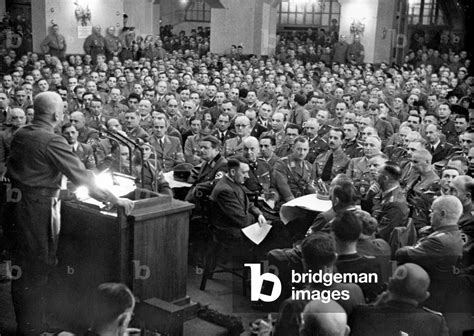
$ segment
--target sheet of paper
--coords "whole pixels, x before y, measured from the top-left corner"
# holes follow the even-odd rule
[[[257,223],[248,226],[242,229],[242,232],[253,242],[257,245],[259,245],[264,239],[268,234],[272,226],[268,224],[265,224],[261,226]]]
[[[169,171],[171,172],[164,173],[165,180],[169,183],[170,187],[170,188],[174,188],[191,187],[192,185],[192,184],[185,182],[176,181],[174,180],[173,171]]]
[[[311,194],[296,198],[282,205],[280,212],[280,216],[284,224],[286,224],[293,219],[296,218],[304,213],[303,210],[307,211],[322,212],[329,210],[332,206],[332,202],[329,200],[322,200],[317,198],[316,194]]]

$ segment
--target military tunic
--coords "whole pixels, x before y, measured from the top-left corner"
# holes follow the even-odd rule
[[[281,160],[276,163],[273,172],[275,181],[275,185],[283,200],[286,201],[311,193],[315,193],[315,189],[312,185],[311,170],[312,168],[310,163],[305,160],[303,162],[294,160],[292,156],[281,158]]]

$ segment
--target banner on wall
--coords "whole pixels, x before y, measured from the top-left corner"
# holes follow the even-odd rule
[[[92,26],[77,26],[77,32],[78,38],[86,38],[90,35],[92,34]]]

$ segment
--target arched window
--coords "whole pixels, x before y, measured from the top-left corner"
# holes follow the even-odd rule
[[[333,18],[340,22],[340,4],[335,0],[308,0],[304,1],[300,0],[281,0],[281,3],[279,7],[279,26],[310,26],[329,27]]]
[[[413,25],[447,25],[445,14],[442,8],[441,8],[438,0],[409,0],[409,10],[408,14],[409,19],[408,24]]]
[[[204,1],[195,0],[190,3],[186,9],[185,14],[185,21],[210,22],[211,16],[211,7]]]

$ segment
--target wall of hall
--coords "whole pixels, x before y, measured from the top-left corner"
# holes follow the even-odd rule
[[[162,26],[169,25],[173,25],[173,31],[176,35],[182,30],[184,30],[188,36],[193,28],[194,29],[200,26],[203,27],[210,27],[210,22],[184,21],[184,11],[189,1],[177,0],[160,0],[160,12],[161,24]]]
[[[390,0],[379,0],[379,8],[377,18],[377,24],[375,38],[374,63],[390,62],[390,54],[392,51],[392,45],[394,45],[396,35],[394,27],[393,27],[395,20],[396,1]]]
[[[76,53],[84,53],[83,49],[83,45],[85,38],[78,38],[78,27],[79,23],[76,21],[75,12],[76,7],[73,0],[33,0],[32,7],[33,44],[33,50],[40,53],[40,44],[42,40],[47,34],[51,25],[55,23],[59,25],[61,33],[65,36],[68,47],[67,54]],[[110,26],[114,26],[119,30],[123,24],[124,0],[102,0],[98,1],[92,0],[77,0],[84,8],[88,5],[91,11],[91,25],[100,25],[103,29],[102,33],[105,34],[105,29]]]
[[[353,42],[353,35],[351,34],[349,29],[352,22],[359,21],[365,25],[365,29],[361,37],[361,42],[364,46],[366,56],[364,62],[373,62],[375,53],[375,39],[377,27],[377,16],[379,4],[379,1],[367,0],[352,1],[348,0],[344,0],[339,2],[341,3],[340,30],[340,34],[345,35],[349,44]],[[388,1],[392,0],[385,0]]]
[[[154,7],[159,6],[159,4],[154,5],[154,1],[146,0],[123,0],[123,7],[124,13],[128,14],[128,22],[126,26],[135,27],[135,31],[137,35],[145,35],[154,34]],[[158,30],[156,33],[159,33],[159,27]]]
[[[255,21],[256,1],[242,0],[220,0],[225,8],[213,8],[211,12],[211,17],[212,27],[216,27],[219,29],[211,29],[211,51],[217,53],[224,53],[229,51],[231,45],[242,45],[244,53],[259,53],[253,46],[255,46]],[[261,34],[261,27],[258,27],[258,34]]]

